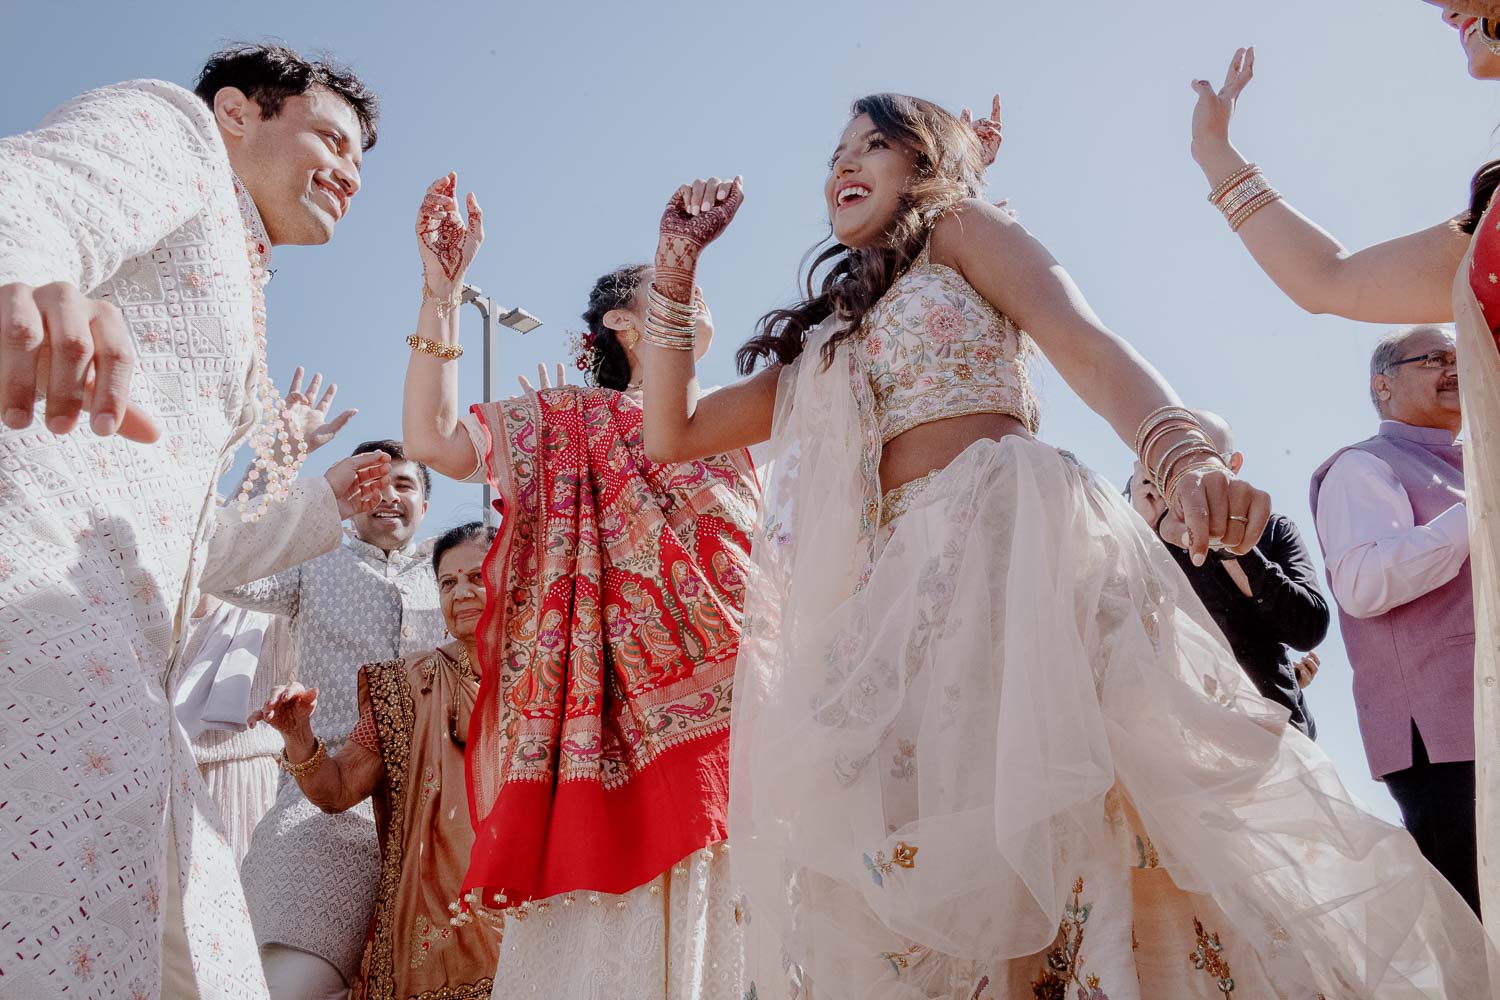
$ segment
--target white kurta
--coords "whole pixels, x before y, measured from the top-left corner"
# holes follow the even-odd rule
[[[255,417],[251,394],[254,352],[247,232],[271,249],[252,203],[237,191],[225,149],[209,110],[190,92],[160,81],[136,81],[89,92],[56,110],[36,131],[0,140],[0,284],[67,282],[120,307],[138,353],[131,393],[162,427],[162,441],[149,447],[81,431],[56,437],[38,421],[22,432],[0,427],[0,914],[0,978],[6,996],[154,997],[160,994],[163,911],[180,909],[197,988],[204,997],[258,997],[266,992],[231,853],[214,826],[186,736],[173,718],[169,696],[177,635],[201,573],[204,588],[264,575],[327,550],[339,542],[337,506],[322,478],[298,485],[287,508],[251,527],[216,506],[212,486]],[[232,567],[246,576],[224,581],[213,567]]]

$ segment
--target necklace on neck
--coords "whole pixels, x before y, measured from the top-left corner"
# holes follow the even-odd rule
[[[461,749],[466,746],[467,732],[460,732],[459,719],[458,691],[455,687],[448,709],[448,731],[451,742]],[[477,680],[477,674],[473,668],[473,663],[466,647],[460,643],[458,654],[455,661],[460,677],[465,680]]]

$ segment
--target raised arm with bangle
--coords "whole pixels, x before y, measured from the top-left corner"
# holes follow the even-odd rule
[[[1230,140],[1229,126],[1239,96],[1254,74],[1254,48],[1238,49],[1221,88],[1217,90],[1206,80],[1193,81],[1198,100],[1194,111],[1191,152],[1211,186],[1210,199],[1222,211],[1259,266],[1291,300],[1308,312],[1333,314],[1369,323],[1432,323],[1452,321],[1452,281],[1470,241],[1452,220],[1351,253],[1340,241],[1292,206],[1260,169],[1249,163]],[[1274,193],[1235,203],[1235,194],[1246,195],[1258,182]]]
[[[464,480],[472,476],[481,458],[459,418],[457,360],[463,352],[459,342],[459,309],[464,274],[483,240],[482,210],[472,192],[467,197],[468,226],[460,219],[456,197],[456,175],[450,173],[429,187],[417,219],[417,238],[424,271],[422,297],[416,331],[406,339],[411,350],[403,398],[403,441],[409,456],[451,479]]]

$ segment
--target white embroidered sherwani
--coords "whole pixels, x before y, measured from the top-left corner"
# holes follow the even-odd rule
[[[54,112],[36,131],[0,140],[0,284],[67,282],[122,309],[138,355],[130,394],[162,427],[162,441],[148,447],[79,430],[60,438],[39,420],[22,432],[0,427],[0,994],[19,997],[156,997],[161,993],[164,913],[180,911],[195,987],[203,997],[260,997],[266,990],[232,857],[213,824],[186,736],[173,718],[170,697],[178,632],[197,591],[263,576],[332,548],[340,539],[336,504],[323,478],[297,485],[288,510],[250,527],[216,504],[212,486],[254,421],[252,293],[246,234],[271,251],[253,203],[238,191],[211,112],[194,95],[169,83],[138,81],[88,92]],[[245,575],[224,580],[221,566]]]

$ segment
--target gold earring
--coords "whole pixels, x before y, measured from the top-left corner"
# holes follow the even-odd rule
[[[623,347],[628,350],[632,350],[636,347],[640,340],[640,332],[635,327],[631,326],[624,329],[617,333],[617,338]]]

